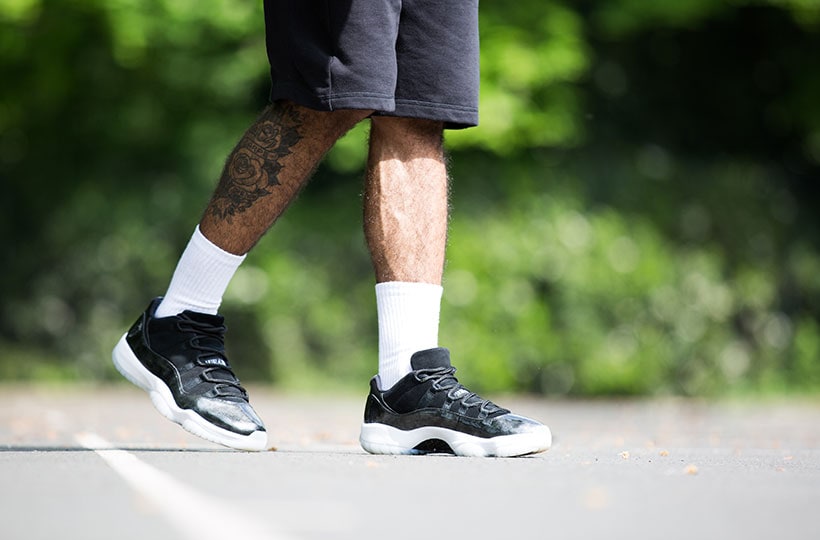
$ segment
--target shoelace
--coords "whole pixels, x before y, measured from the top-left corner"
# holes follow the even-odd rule
[[[492,402],[488,399],[483,398],[474,392],[470,391],[461,384],[454,375],[456,368],[451,366],[447,368],[441,367],[418,370],[418,379],[422,382],[433,380],[433,390],[446,391],[449,399],[455,402],[461,401],[465,407],[470,408],[475,406],[479,406],[479,410],[490,414],[504,410]]]
[[[201,352],[197,356],[197,365],[203,368],[201,376],[205,381],[215,384],[214,390],[217,396],[236,396],[236,390],[243,399],[248,400],[247,391],[241,386],[240,382],[231,369],[224,352],[224,335],[227,328],[223,325],[215,325],[189,319],[185,319],[178,322],[180,330],[191,330],[195,335],[190,341],[191,347]],[[225,364],[210,364],[204,360],[215,357],[222,359]]]

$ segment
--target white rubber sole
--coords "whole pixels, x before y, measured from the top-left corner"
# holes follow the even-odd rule
[[[210,423],[193,411],[181,408],[176,404],[170,391],[163,381],[145,368],[137,359],[126,340],[126,335],[122,336],[112,352],[112,360],[118,371],[128,380],[148,393],[155,408],[168,419],[178,424],[191,433],[209,441],[239,450],[252,451],[261,451],[267,449],[267,433],[263,431],[258,431],[245,436],[221,428]]]
[[[447,443],[456,455],[474,457],[514,457],[542,452],[551,448],[551,431],[546,426],[528,433],[500,436],[492,438],[481,438],[439,427],[423,427],[408,431],[404,431],[383,424],[373,423],[362,423],[360,443],[364,450],[373,454],[407,455],[422,453],[414,448],[427,440],[438,439]]]

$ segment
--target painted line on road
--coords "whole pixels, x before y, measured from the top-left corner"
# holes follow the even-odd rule
[[[260,522],[234,506],[231,502],[204,494],[181,482],[170,475],[144,462],[129,452],[116,448],[103,438],[93,433],[75,434],[75,439],[84,447],[95,452],[137,492],[153,503],[156,507],[178,531],[191,540],[223,540],[227,538],[240,538],[244,540],[293,540],[293,538],[275,534]]]

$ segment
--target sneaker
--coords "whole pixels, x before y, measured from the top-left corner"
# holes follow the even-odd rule
[[[360,437],[360,443],[366,451],[375,454],[418,454],[446,452],[461,456],[496,457],[520,456],[545,451],[551,447],[551,434],[549,428],[533,420],[514,414],[471,392],[459,383],[454,375],[455,368],[451,366],[448,349],[436,348],[415,353],[411,359],[412,371],[385,392],[378,388],[378,375],[371,380]]]
[[[162,298],[156,298],[131,328],[120,340],[113,351],[113,363],[122,375],[137,386],[148,392],[154,405],[161,414],[199,437],[239,450],[258,451],[267,448],[267,435],[262,422],[249,403],[247,393],[231,370],[224,352],[224,319],[220,316],[186,311],[176,316],[155,318],[154,313]]]

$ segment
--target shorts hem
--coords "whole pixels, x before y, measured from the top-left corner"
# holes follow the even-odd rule
[[[347,93],[320,98],[320,100],[327,108],[327,110],[350,109],[371,109],[375,111],[393,111],[395,108],[395,100],[391,97],[377,94],[357,93]]]
[[[403,99],[395,99],[395,110],[381,114],[388,116],[392,116],[418,118],[443,122],[446,129],[462,129],[477,126],[479,118],[478,108],[459,105]]]
[[[375,116],[387,116],[416,118],[443,122],[446,129],[462,129],[478,125],[478,109],[474,107],[406,99],[395,99],[391,96],[379,93],[359,92],[349,92],[341,94],[317,95],[291,85],[279,84],[273,86],[270,95],[270,101],[287,100],[315,110],[330,111],[347,109],[366,110],[373,110]]]
[[[288,100],[311,109],[323,111],[332,111],[342,109],[373,110],[390,112],[394,110],[395,102],[392,96],[386,94],[363,92],[350,92],[339,94],[319,95],[305,90],[297,86],[279,83],[272,86],[269,97],[270,101]]]

